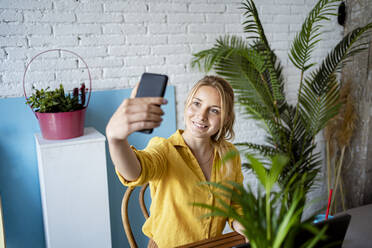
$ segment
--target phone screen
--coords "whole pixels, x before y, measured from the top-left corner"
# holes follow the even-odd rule
[[[144,73],[141,78],[139,87],[138,88],[137,92],[136,97],[163,97],[165,93],[166,85],[167,85],[168,77],[165,75],[150,73]]]

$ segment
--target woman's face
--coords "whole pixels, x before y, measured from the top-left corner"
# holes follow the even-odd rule
[[[202,138],[209,138],[218,132],[220,127],[221,117],[221,99],[219,94],[217,90],[210,86],[201,86],[197,91],[191,101],[185,112],[185,122],[187,131],[195,137]]]

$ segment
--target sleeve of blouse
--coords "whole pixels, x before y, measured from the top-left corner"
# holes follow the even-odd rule
[[[149,142],[147,146],[144,150],[137,150],[135,147],[131,146],[132,149],[135,153],[142,167],[140,176],[134,181],[129,181],[124,178],[119,172],[119,171],[115,169],[117,175],[122,184],[126,186],[137,186],[142,185],[150,181],[160,179],[167,168],[166,149],[167,151],[166,139],[157,137],[153,137]]]
[[[241,184],[243,183],[244,175],[243,177],[241,162],[240,156],[239,154],[236,158],[235,165],[234,163],[234,168],[236,171],[236,177],[235,179],[237,183]],[[235,202],[231,202],[231,206],[240,214],[242,214],[242,207],[238,204]],[[228,222],[230,227],[234,230],[232,223],[235,220],[232,218],[228,218]]]

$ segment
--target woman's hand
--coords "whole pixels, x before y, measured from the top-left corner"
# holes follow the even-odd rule
[[[144,129],[149,129],[154,128],[160,126],[162,119],[161,117],[164,113],[161,108],[160,105],[168,103],[165,99],[160,97],[149,97],[135,98],[135,97],[139,83],[133,90],[129,99],[125,99],[118,108],[111,118],[106,128],[106,134],[108,139],[113,140],[124,140],[132,133]]]
[[[235,220],[234,220],[232,224],[234,229],[234,230],[240,234],[245,237],[245,240],[248,244],[249,240],[248,239],[243,232],[244,230],[243,224],[242,226],[241,223]]]
[[[129,181],[134,181],[139,177],[142,169],[141,165],[135,154],[130,147],[127,138],[131,133],[144,129],[150,129],[159,126],[162,120],[161,116],[164,114],[160,106],[161,105],[166,103],[165,98],[157,97],[135,98],[135,97],[139,83],[133,90],[129,99],[124,100],[113,115],[106,127],[106,134],[108,141],[111,158],[116,168],[125,179]]]

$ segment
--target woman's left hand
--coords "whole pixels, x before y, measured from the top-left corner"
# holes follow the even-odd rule
[[[235,231],[239,233],[240,234],[245,237],[245,241],[248,243],[249,241],[247,237],[245,235],[243,231],[244,231],[244,229],[243,225],[239,222],[235,220],[234,220],[232,224]]]

